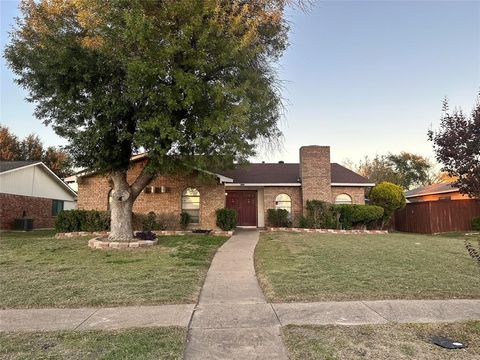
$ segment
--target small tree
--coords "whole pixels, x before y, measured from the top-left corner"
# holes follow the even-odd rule
[[[477,101],[470,118],[466,117],[461,110],[457,110],[450,112],[447,100],[444,100],[443,113],[440,124],[440,128],[436,131],[429,131],[428,136],[430,141],[432,141],[437,161],[443,165],[442,170],[446,172],[457,179],[455,183],[458,186],[461,193],[466,194],[472,197],[480,197],[480,94]]]
[[[395,210],[403,208],[406,204],[406,200],[403,191],[401,187],[395,184],[387,182],[382,182],[378,184],[370,190],[369,198],[373,205],[377,205],[383,208],[384,212],[382,224],[382,228],[391,218],[395,211]]]
[[[181,170],[190,171],[196,168],[229,166],[235,161],[242,162],[255,153],[257,141],[275,139],[281,134],[277,126],[282,109],[275,64],[287,46],[288,25],[284,12],[286,3],[304,4],[304,1],[264,0],[201,1],[181,0],[150,1],[132,0],[97,0],[51,1],[22,1],[21,15],[4,54],[20,85],[29,91],[29,99],[36,104],[36,116],[54,127],[55,132],[69,141],[69,149],[77,165],[107,175],[113,187],[111,209],[111,239],[127,241],[133,237],[132,220],[132,204],[144,188],[158,173],[166,174]],[[142,151],[148,153],[146,165],[137,178],[129,182],[127,176],[131,156]]]

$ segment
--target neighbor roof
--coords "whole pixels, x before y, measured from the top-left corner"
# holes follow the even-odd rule
[[[0,173],[11,170],[15,169],[34,164],[39,163],[39,161],[0,161]]]
[[[221,174],[233,179],[233,183],[246,184],[291,184],[300,183],[300,167],[299,163],[252,163],[232,170],[220,171]],[[333,185],[350,184],[365,184],[365,186],[372,184],[370,180],[336,163],[331,163],[331,182]]]
[[[410,198],[428,195],[432,195],[436,194],[443,193],[455,192],[459,190],[453,183],[438,183],[430,185],[421,187],[405,192],[405,196],[407,199]]]

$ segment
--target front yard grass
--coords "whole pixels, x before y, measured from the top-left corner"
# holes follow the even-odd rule
[[[474,260],[468,255],[464,245],[463,236],[436,236],[395,233],[383,235],[361,235],[297,233],[288,233],[263,233],[255,252],[255,264],[260,283],[270,302],[296,302],[392,299],[438,299],[461,298],[480,298],[480,270]]]
[[[292,360],[318,359],[339,360],[365,359],[388,360],[392,359],[459,360],[480,359],[480,321],[466,322],[431,324],[397,324],[350,326],[287,326],[282,329],[282,336]],[[430,342],[432,336],[442,336],[463,342],[469,346],[464,349],[448,350],[435,345]]]
[[[90,237],[63,239],[55,239],[53,231],[36,231],[28,233],[0,233],[0,308],[74,307],[87,306],[111,306],[186,303],[195,303],[212,258],[218,247],[226,241],[225,237],[199,235],[167,236],[160,237],[159,244],[150,248],[130,250],[92,250],[86,245]]]
[[[0,333],[0,358],[5,359],[109,359],[182,359],[183,355],[186,330],[178,327],[167,327],[163,328],[134,329],[118,331],[68,331],[46,332],[10,333]]]

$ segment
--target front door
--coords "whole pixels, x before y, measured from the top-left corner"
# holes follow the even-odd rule
[[[238,216],[238,222],[237,222],[239,226],[257,226],[257,191],[243,190],[239,190],[233,191],[227,190],[226,203],[226,208],[236,209]]]

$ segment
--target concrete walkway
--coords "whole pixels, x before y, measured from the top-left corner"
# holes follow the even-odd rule
[[[187,327],[195,305],[191,304],[182,305],[138,306],[103,308],[46,309],[14,309],[0,310],[0,331],[42,331],[65,330],[109,330],[138,327],[182,326]]]
[[[271,305],[267,303],[258,284],[253,263],[254,250],[259,238],[258,230],[240,230],[219,249],[213,260],[205,281],[198,304],[195,309],[188,329],[187,346],[185,354],[185,359],[287,359],[287,353],[280,336],[280,322]]]

